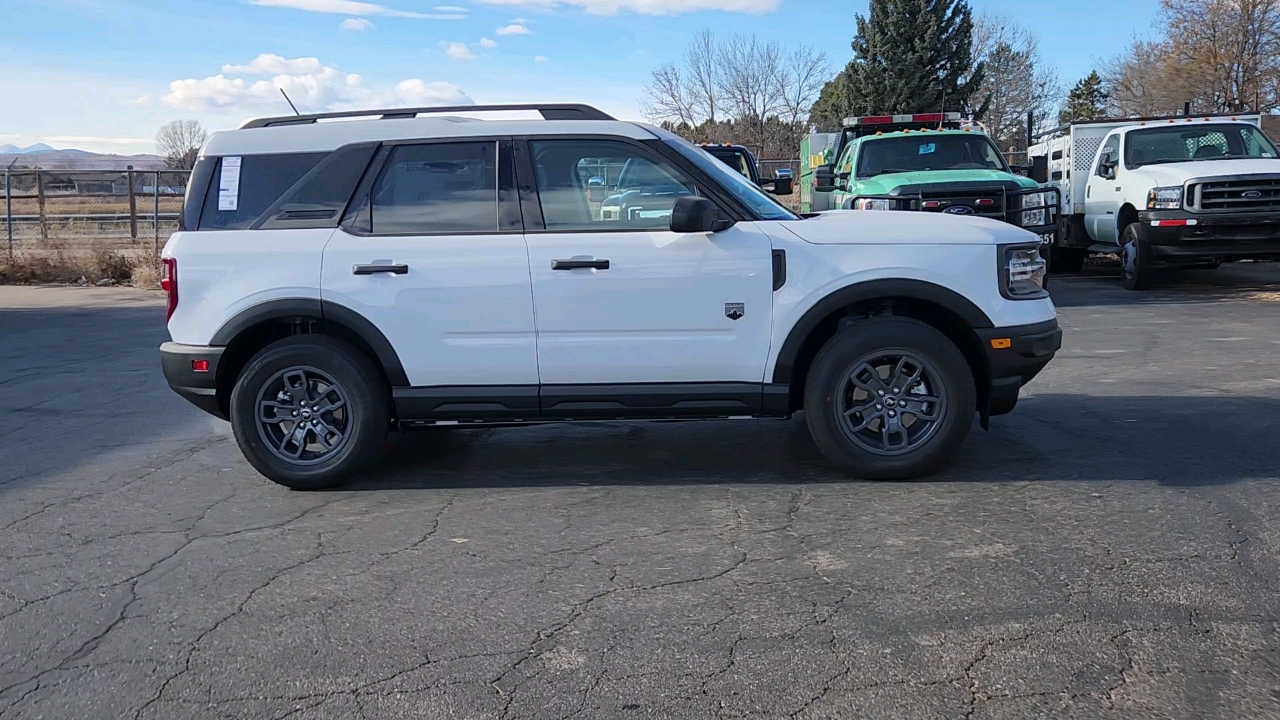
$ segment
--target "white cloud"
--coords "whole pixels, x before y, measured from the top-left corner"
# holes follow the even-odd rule
[[[496,30],[496,34],[500,36],[515,35],[525,35],[530,34],[530,30],[525,25],[522,21],[513,21],[513,22]]]
[[[174,80],[162,100],[169,106],[190,111],[221,112],[288,112],[279,90],[284,89],[301,111],[317,111],[405,105],[474,104],[458,86],[443,82],[427,82],[417,78],[406,79],[387,91],[370,87],[359,74],[342,72],[313,58],[289,59],[265,52],[246,65],[226,64],[218,75],[197,79],[193,78]],[[271,74],[271,79],[247,79],[236,75],[258,75]]]
[[[477,59],[475,55],[468,47],[465,43],[457,42],[441,42],[441,46],[444,50],[447,57],[458,60],[472,60]]]
[[[540,55],[538,55],[533,58],[535,63],[536,62],[541,63],[541,62],[545,62],[549,59],[547,57]]]
[[[781,0],[477,0],[487,5],[549,9],[561,6],[578,7],[593,15],[614,15],[622,11],[648,15],[671,15],[702,11],[722,11],[760,14],[777,10],[781,4]]]
[[[364,18],[346,18],[340,24],[340,29],[344,30],[361,32],[373,28],[374,24],[370,21]]]
[[[128,104],[141,107],[151,105],[153,101],[152,95],[145,94],[128,101]]]
[[[482,37],[479,41],[479,45],[483,48],[488,49],[496,48],[498,44],[497,42],[491,39],[486,37]]]
[[[465,9],[451,7],[447,12],[423,13],[398,10],[378,4],[356,0],[247,0],[250,4],[267,7],[287,8],[319,13],[351,15],[380,16],[425,19],[458,20],[467,18]]]
[[[433,9],[437,12],[446,13],[465,13],[469,11],[465,8],[456,6],[437,6]]]

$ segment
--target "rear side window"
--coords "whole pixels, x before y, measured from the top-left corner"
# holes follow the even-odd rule
[[[370,229],[374,235],[393,235],[498,232],[498,187],[497,142],[481,142],[404,145],[394,148],[371,192]]]
[[[220,158],[208,186],[199,225],[199,230],[228,230],[247,229],[288,190],[329,154],[322,152],[318,153],[230,156]]]

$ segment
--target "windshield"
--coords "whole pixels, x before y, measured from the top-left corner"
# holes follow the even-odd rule
[[[914,135],[862,141],[858,160],[856,177],[862,179],[893,173],[939,170],[982,169],[1008,172],[1002,156],[987,136],[980,134],[929,134]]]
[[[1198,125],[1191,127],[1181,125],[1132,131],[1127,134],[1125,152],[1125,164],[1128,169],[1154,164],[1210,160],[1252,158],[1277,158],[1276,148],[1265,135],[1253,125],[1243,123]]]
[[[648,128],[719,184],[723,189],[749,208],[762,220],[796,220],[800,217],[774,199],[749,180],[709,154],[701,148],[675,134],[656,128]]]

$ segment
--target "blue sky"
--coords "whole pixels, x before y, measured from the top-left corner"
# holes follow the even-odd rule
[[[622,118],[642,119],[639,103],[651,71],[661,63],[679,58],[689,35],[708,27],[720,33],[753,32],[787,46],[808,44],[827,52],[835,69],[849,60],[855,13],[866,13],[867,0],[823,3],[797,0],[75,0],[0,0],[0,99],[0,144],[41,142],[102,152],[152,152],[155,129],[173,118],[196,118],[212,131],[234,127],[247,117],[289,113],[275,86],[284,84],[301,110],[453,102],[579,101],[594,104]],[[1018,18],[1039,35],[1042,55],[1068,85],[1152,27],[1159,0],[1075,0],[1069,3],[970,0],[976,14],[985,11]]]

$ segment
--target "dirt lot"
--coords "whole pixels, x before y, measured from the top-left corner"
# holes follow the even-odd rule
[[[1011,718],[1279,718],[1280,697],[1280,266],[1253,266],[1184,275],[1177,285],[1147,294],[1125,293],[1112,277],[1084,276],[1052,283],[1066,337],[1062,354],[1028,390],[1015,413],[973,433],[955,468],[925,483],[865,483],[841,478],[819,457],[800,420],[691,424],[611,423],[407,435],[384,466],[342,492],[290,493],[258,477],[239,456],[225,424],[202,415],[167,390],[155,349],[164,338],[161,297],[122,289],[0,288],[0,718]]]

